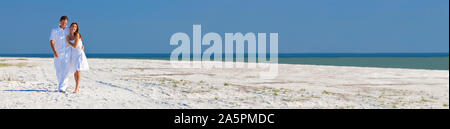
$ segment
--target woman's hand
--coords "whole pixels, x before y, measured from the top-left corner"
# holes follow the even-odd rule
[[[76,48],[77,42],[73,43],[70,43],[69,38],[69,36],[67,36],[66,39],[67,44],[71,47]],[[75,38],[75,40],[76,40],[76,39]]]
[[[66,43],[70,46],[72,47],[72,45],[69,41],[69,36],[66,36]]]

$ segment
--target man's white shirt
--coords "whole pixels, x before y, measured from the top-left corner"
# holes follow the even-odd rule
[[[53,28],[51,32],[50,39],[48,40],[54,40],[55,45],[55,49],[58,53],[58,54],[62,53],[60,54],[66,53],[68,46],[66,43],[66,37],[69,33],[69,29],[67,26],[64,30],[58,26],[54,28]]]

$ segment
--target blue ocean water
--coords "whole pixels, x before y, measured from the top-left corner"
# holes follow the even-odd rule
[[[449,53],[279,53],[278,56],[278,63],[283,64],[299,64],[322,65],[345,66],[373,67],[392,68],[399,68],[422,69],[445,70],[449,70]],[[146,59],[152,59],[169,60],[170,54],[154,54],[156,53],[148,54],[116,54],[112,53],[104,54],[93,54],[87,53],[87,58],[123,58]],[[54,56],[51,54],[0,54],[0,57],[39,57],[50,58]],[[268,58],[270,55],[267,55]]]

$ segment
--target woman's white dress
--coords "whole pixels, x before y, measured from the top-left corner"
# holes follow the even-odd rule
[[[70,47],[72,48],[71,53],[71,68],[70,73],[75,73],[73,72],[80,71],[89,70],[89,67],[86,56],[84,52],[84,50],[82,50],[82,45],[83,47],[82,40],[78,38],[79,42],[76,48]],[[70,40],[70,44],[71,42],[73,44],[75,40]]]

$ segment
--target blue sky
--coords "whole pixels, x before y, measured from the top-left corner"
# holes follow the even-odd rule
[[[170,36],[177,32],[184,32],[192,36],[192,24],[202,24],[202,33],[217,32],[224,38],[224,33],[246,32],[263,33],[279,33],[279,53],[356,53],[411,52],[449,52],[449,0],[443,0],[150,0],[135,1],[85,0],[48,0],[44,1],[2,0],[0,4],[0,53],[51,53],[48,39],[51,28],[58,25],[60,16],[68,15],[71,22],[78,22],[84,39],[87,53],[169,53],[176,47],[169,45]]]

